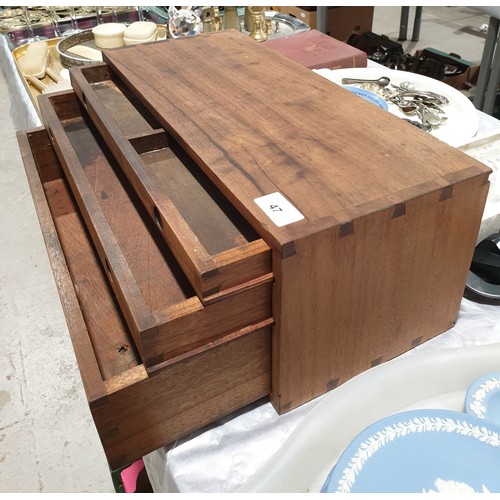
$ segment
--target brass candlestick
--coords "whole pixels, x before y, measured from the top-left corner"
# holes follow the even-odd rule
[[[272,34],[272,19],[270,18],[266,18],[265,21],[265,31],[268,36]]]
[[[218,32],[218,31],[222,31],[223,27],[223,20],[221,16],[220,15],[218,7],[214,7],[214,11],[212,19],[212,23],[213,31]]]
[[[254,7],[248,7],[252,18],[252,30],[249,36],[258,42],[262,42],[266,40],[268,36],[262,27],[264,19],[264,11],[265,7],[259,7],[255,9]]]

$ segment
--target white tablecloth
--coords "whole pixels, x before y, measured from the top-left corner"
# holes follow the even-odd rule
[[[11,99],[11,104],[10,115],[16,131],[29,129],[37,127],[41,125],[41,121],[39,117],[18,71],[8,43],[7,36],[0,34],[0,60],[2,69],[9,87],[9,92]]]
[[[160,449],[144,457],[147,472],[154,492],[178,492],[199,493],[234,492],[241,488],[256,473],[262,474],[266,468],[266,464],[279,450],[292,433],[319,403],[329,397],[335,397],[335,390],[283,416],[278,416],[269,402],[255,405],[179,441],[171,447]],[[461,347],[465,348],[489,344],[500,346],[500,306],[486,303],[478,303],[464,298],[461,305],[458,320],[455,327],[403,355],[410,356],[427,352]],[[365,397],[361,390],[359,395],[360,401]],[[500,357],[498,357],[498,370],[500,370]],[[437,406],[443,406],[440,401],[436,401]]]

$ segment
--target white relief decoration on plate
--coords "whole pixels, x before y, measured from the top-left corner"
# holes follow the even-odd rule
[[[464,436],[472,437],[482,442],[495,447],[500,447],[500,435],[486,427],[471,424],[465,421],[457,420],[450,418],[428,417],[423,417],[419,418],[415,417],[407,421],[402,421],[385,427],[371,436],[360,445],[357,451],[349,462],[349,464],[343,471],[338,485],[337,492],[342,493],[349,493],[364,465],[368,460],[372,456],[383,447],[398,438],[411,434],[427,432],[438,432],[457,433]]]
[[[484,418],[486,412],[486,408],[483,403],[484,400],[488,393],[492,391],[500,388],[500,378],[490,378],[481,384],[478,389],[474,393],[469,408],[477,417]]]
[[[470,486],[466,483],[452,480],[446,480],[438,478],[434,481],[434,485],[436,488],[436,490],[430,489],[421,491],[424,493],[478,493]],[[482,484],[482,493],[490,493],[486,486]]]

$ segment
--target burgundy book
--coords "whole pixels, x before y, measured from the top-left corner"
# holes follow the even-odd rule
[[[313,29],[309,31],[286,37],[275,39],[266,40],[263,44],[267,47],[272,49],[286,57],[310,69],[326,68],[331,69],[365,67],[367,66],[367,54],[360,50],[347,44],[333,38],[319,31]]]

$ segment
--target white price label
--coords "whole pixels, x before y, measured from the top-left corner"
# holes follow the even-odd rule
[[[272,221],[276,226],[281,227],[303,219],[304,217],[281,193],[277,192],[254,199],[255,202]]]

